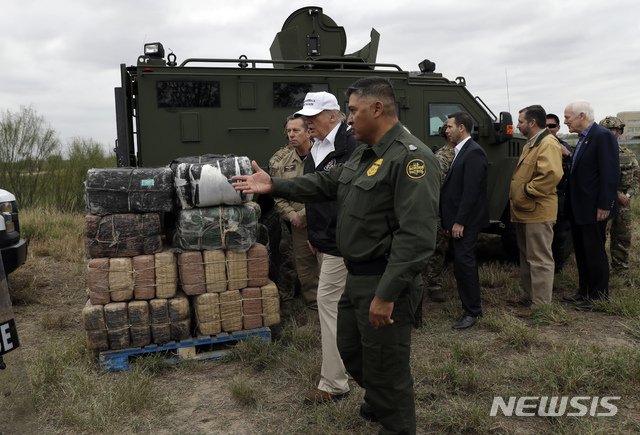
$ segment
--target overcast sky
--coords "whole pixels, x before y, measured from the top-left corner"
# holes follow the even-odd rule
[[[417,64],[426,57],[437,64],[436,70],[451,80],[464,75],[470,93],[481,97],[494,113],[508,110],[516,117],[519,109],[532,104],[541,104],[547,111],[561,115],[566,105],[574,100],[586,99],[595,106],[596,120],[623,111],[640,110],[640,2],[613,0],[540,0],[536,1],[458,0],[433,1],[417,0],[322,1],[276,0],[184,0],[180,1],[120,0],[101,1],[89,0],[5,0],[2,5],[2,27],[0,31],[0,110],[18,111],[20,107],[30,105],[51,124],[64,144],[73,137],[93,138],[111,150],[116,137],[114,87],[119,86],[119,64],[134,65],[146,42],[160,41],[177,55],[178,63],[189,57],[236,58],[243,54],[251,58],[270,59],[269,47],[289,14],[304,6],[317,5],[347,32],[347,54],[358,50],[369,42],[372,26],[381,34],[377,62],[398,64],[405,70],[418,70]],[[569,133],[564,125],[559,133]]]

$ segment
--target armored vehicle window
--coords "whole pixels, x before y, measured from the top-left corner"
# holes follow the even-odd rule
[[[194,108],[213,107],[221,107],[220,102],[220,81],[159,81],[157,84],[157,95],[158,107],[190,107]]]
[[[452,103],[433,103],[429,105],[429,126],[430,136],[438,136],[440,127],[445,123],[450,114],[461,111],[468,112],[468,111],[462,104]],[[473,125],[477,128],[478,123],[474,118]]]
[[[328,84],[293,83],[275,82],[273,84],[273,88],[274,108],[293,108],[298,109],[302,107],[305,95],[309,92],[317,92],[324,91],[328,92],[329,88]]]

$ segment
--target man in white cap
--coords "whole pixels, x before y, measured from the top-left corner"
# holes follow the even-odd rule
[[[322,261],[317,294],[317,302],[321,328],[322,350],[323,357],[319,387],[305,396],[304,403],[308,405],[321,404],[338,401],[349,394],[348,377],[337,347],[337,322],[338,302],[344,290],[347,272],[342,256],[336,245],[336,224],[339,205],[335,202],[306,203],[307,228],[310,250],[321,253]],[[352,134],[335,96],[326,92],[314,92],[306,95],[302,110],[298,111],[296,115],[305,116],[309,134],[316,140],[305,161],[304,173],[328,171],[337,164],[346,162],[359,143]]]

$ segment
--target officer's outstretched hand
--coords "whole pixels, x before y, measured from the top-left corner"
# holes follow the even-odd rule
[[[376,328],[394,323],[394,320],[390,318],[394,307],[394,302],[387,302],[380,298],[376,295],[373,299],[370,306],[369,319],[372,326]]]
[[[237,182],[233,183],[234,188],[248,194],[262,194],[271,193],[273,190],[273,183],[270,176],[266,172],[262,170],[256,162],[252,160],[252,167],[256,173],[250,176],[241,175],[239,176],[233,176],[232,180]]]

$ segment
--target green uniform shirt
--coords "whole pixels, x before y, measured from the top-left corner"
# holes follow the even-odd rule
[[[395,301],[399,295],[423,270],[435,247],[440,183],[440,168],[432,152],[421,142],[405,130],[399,121],[373,146],[363,145],[356,149],[348,161],[325,172],[318,172],[291,179],[273,179],[274,187],[273,195],[286,197],[301,202],[317,202],[337,200],[339,205],[337,224],[337,245],[344,259],[356,262],[365,262],[388,255],[388,264],[374,294],[386,301]]]

